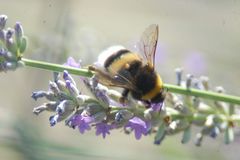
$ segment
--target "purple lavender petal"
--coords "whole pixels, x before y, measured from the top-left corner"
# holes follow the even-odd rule
[[[80,63],[76,62],[73,57],[70,57],[68,58],[66,63],[64,63],[64,65],[72,67],[79,68],[81,67]]]
[[[90,124],[93,120],[93,118],[85,116],[83,116],[79,114],[72,118],[71,122],[73,127],[77,126],[81,134],[83,134],[86,130],[90,130],[91,129]]]
[[[112,129],[111,125],[109,125],[105,123],[99,123],[97,124],[96,125],[96,134],[97,136],[101,134],[102,134],[102,137],[105,138],[107,134],[110,134],[109,130]]]
[[[23,29],[21,24],[19,23],[21,22],[16,22],[15,26],[14,26],[16,38],[22,38],[23,34]]]
[[[5,15],[0,15],[0,30],[4,29],[6,24],[7,18],[9,18]]]
[[[135,130],[135,137],[138,141],[141,137],[142,135],[142,130],[137,128]]]
[[[159,103],[152,103],[151,105],[151,109],[156,112],[162,111],[161,110],[161,109],[163,105],[163,103],[161,102]]]
[[[135,134],[135,138],[138,140],[140,139],[142,135],[147,135],[148,131],[151,126],[150,123],[148,123],[137,117],[133,117],[135,118],[130,119],[128,123],[126,123],[128,124],[124,126],[126,127],[124,128],[129,127],[133,130],[134,130]]]
[[[13,34],[14,34],[14,30],[9,28],[6,33],[6,39],[8,39],[12,38]]]

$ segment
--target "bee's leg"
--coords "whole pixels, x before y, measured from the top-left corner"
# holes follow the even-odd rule
[[[124,104],[126,100],[127,96],[129,92],[129,89],[124,89],[122,93],[122,97],[119,99],[120,103]]]

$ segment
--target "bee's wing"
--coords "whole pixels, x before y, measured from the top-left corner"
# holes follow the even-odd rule
[[[158,37],[158,25],[154,24],[152,24],[143,32],[140,43],[140,48],[143,54],[144,54],[148,64],[150,66],[153,68],[154,68],[155,62],[155,54],[157,45]]]
[[[137,91],[136,87],[135,87],[133,79],[130,75],[130,74],[125,73],[124,75],[116,72],[113,74],[110,73],[95,67],[96,66],[91,66],[89,69],[95,72],[95,74],[97,77],[100,83],[107,86],[119,87],[128,89],[132,90]]]

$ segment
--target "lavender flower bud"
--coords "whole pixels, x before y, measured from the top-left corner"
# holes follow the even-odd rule
[[[186,79],[187,77],[186,82],[186,88],[189,89],[190,89],[193,77],[193,75],[189,74],[187,74],[187,75]]]
[[[201,145],[203,138],[203,134],[202,133],[198,133],[196,136],[195,145],[197,146],[201,146]]]
[[[23,29],[20,23],[21,22],[16,22],[15,27],[14,25],[15,33],[15,37],[18,48],[19,47],[21,46],[21,42],[23,34]]]
[[[45,97],[47,99],[51,101],[54,101],[56,99],[54,94],[52,92],[38,91],[37,92],[33,92],[31,97],[35,100],[37,100],[39,98]]]
[[[183,102],[181,101],[177,101],[174,105],[174,109],[178,110],[179,111],[183,112],[185,108],[183,105]]]
[[[225,91],[223,87],[222,86],[218,86],[215,88],[216,92],[221,93],[225,93]]]
[[[56,83],[51,81],[49,83],[50,90],[56,95],[60,93],[60,91]]]
[[[57,114],[52,116],[49,118],[50,125],[51,127],[55,125],[56,125],[56,124],[59,120],[60,118],[58,117],[61,117]]]
[[[0,15],[0,30],[4,29],[6,24],[7,18],[9,18],[5,15]]]
[[[193,87],[200,90],[203,89],[202,83],[196,78],[195,77],[192,81],[193,85]]]
[[[209,78],[205,76],[201,76],[200,79],[203,85],[205,90],[209,90]]]
[[[198,108],[198,107],[200,103],[200,98],[196,97],[193,97],[193,103],[194,107]]]
[[[42,105],[34,108],[33,111],[33,113],[37,115],[41,113],[43,111],[47,110],[48,111],[52,111],[52,112],[56,110],[56,106],[57,107],[59,103],[52,101],[54,102],[49,102]]]
[[[71,83],[75,86],[76,86],[76,84],[74,80],[70,74],[69,75],[68,71],[64,70],[63,74],[63,78],[65,81],[69,81]]]
[[[183,72],[182,68],[176,68],[175,70],[177,81],[177,85],[180,86],[182,81],[182,72]]]
[[[220,129],[218,127],[214,126],[211,130],[210,133],[210,137],[215,138],[220,134]]]
[[[68,90],[66,87],[66,83],[65,82],[61,80],[58,80],[54,82],[56,83],[58,88],[59,88],[59,90],[63,92],[67,92]]]
[[[73,101],[67,100],[62,101],[58,106],[57,105],[56,112],[61,115],[66,114],[70,115],[73,111],[76,106],[76,105]]]
[[[9,28],[8,27],[6,34],[6,39],[9,39],[13,37],[14,31],[13,29]]]
[[[66,112],[63,114],[57,114],[52,116],[51,115],[49,119],[50,125],[51,126],[57,125],[55,124],[58,122],[60,122],[65,119],[70,115],[68,114],[70,113]]]
[[[4,42],[6,41],[6,34],[4,30],[0,30],[0,43],[1,41]]]
[[[90,82],[89,82],[91,86],[92,86],[93,88],[96,88],[97,86],[101,88],[102,87],[102,85],[98,83],[98,79],[94,76],[93,78],[91,78]],[[99,85],[99,86],[98,85]]]
[[[70,80],[66,80],[66,87],[71,95],[73,96],[77,96],[79,93],[79,92],[75,85],[73,83],[72,84]]]
[[[53,72],[53,77],[55,84],[59,79],[60,81],[60,73],[58,72]]]

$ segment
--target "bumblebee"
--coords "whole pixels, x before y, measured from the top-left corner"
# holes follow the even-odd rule
[[[148,104],[153,103],[159,103],[164,101],[165,93],[164,94],[163,84],[162,80],[159,74],[155,71],[154,67],[155,63],[155,56],[158,38],[158,31],[159,33],[158,25],[151,25],[143,32],[140,43],[140,49],[144,56],[144,60],[140,55],[129,50],[121,46],[115,46],[111,47],[99,55],[97,63],[88,67],[90,70],[95,72],[95,74],[100,83],[104,85],[123,88],[121,102],[125,101],[129,93],[131,93],[132,97],[137,100],[140,100]]]

